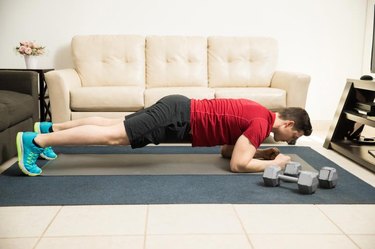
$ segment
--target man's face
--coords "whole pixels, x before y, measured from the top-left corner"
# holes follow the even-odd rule
[[[292,121],[289,122],[283,125],[276,130],[274,132],[274,140],[278,142],[283,141],[287,142],[288,143],[292,143],[297,140],[297,139],[303,135],[303,133],[304,132],[293,129],[294,122]]]

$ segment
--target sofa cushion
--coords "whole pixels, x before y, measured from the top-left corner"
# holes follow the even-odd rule
[[[215,91],[213,89],[205,87],[167,87],[163,88],[150,88],[145,90],[145,107],[148,107],[155,103],[160,99],[168,95],[176,94],[180,94],[185,96],[189,98],[202,99],[210,99],[214,98]]]
[[[7,126],[9,127],[22,121],[28,118],[33,116],[34,101],[31,95],[24,94],[12,91],[0,90],[0,104],[1,108],[0,109],[1,116],[2,121],[0,122],[0,126]]]
[[[8,114],[8,109],[6,105],[1,103],[0,104],[0,131],[2,131],[8,128],[10,123],[10,116]]]
[[[136,86],[143,87],[145,83],[145,38],[141,36],[131,35],[84,35],[82,36],[75,36],[72,40],[72,52],[75,68],[81,79],[83,86]]]
[[[215,88],[215,98],[243,98],[252,100],[257,102],[261,104],[270,109],[282,108],[286,107],[286,94],[285,90],[275,88],[263,87],[255,87],[251,88]]]
[[[208,56],[209,86],[212,87],[248,87],[261,86],[259,87],[269,86],[277,64],[277,41],[271,38],[251,37],[208,37]]]
[[[144,88],[138,87],[83,87],[79,88],[75,88],[70,90],[71,103],[70,103],[72,111],[99,111],[103,112],[122,111],[136,111],[142,109],[144,106]]]
[[[207,87],[208,83],[207,76],[207,39],[203,37],[166,36],[152,36],[147,38],[146,46],[147,72],[147,81],[146,86],[147,88],[156,87],[179,87],[183,86],[192,87]]]

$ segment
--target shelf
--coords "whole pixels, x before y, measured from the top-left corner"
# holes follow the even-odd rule
[[[354,79],[348,79],[347,82],[353,83],[354,88],[359,89],[371,91],[374,91],[375,82],[373,81],[369,81]]]
[[[331,142],[331,146],[334,150],[347,157],[349,155],[350,155],[350,159],[362,165],[372,171],[375,172],[375,157],[371,156],[368,152],[368,150],[372,149],[373,150],[375,149],[375,145],[364,145],[357,143],[345,140],[341,141],[339,141]]]
[[[361,114],[354,110],[357,103],[369,103],[374,101],[375,97],[375,81],[368,81],[348,79],[341,97],[332,123],[329,130],[325,141],[323,145],[325,148],[334,150],[346,157],[374,172],[375,172],[375,158],[367,152],[370,150],[375,150],[375,145],[371,145],[363,144],[350,140],[350,134],[361,126],[359,125],[366,125],[371,127],[375,127],[375,120],[369,119],[367,115]]]
[[[366,115],[358,113],[354,111],[344,111],[344,115],[345,114],[347,119],[367,125],[374,127],[375,127],[375,120],[372,120],[368,119]]]

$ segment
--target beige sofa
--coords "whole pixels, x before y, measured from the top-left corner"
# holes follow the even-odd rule
[[[91,116],[99,116],[117,118],[150,106],[163,96],[174,94],[181,94],[191,98],[246,98],[254,100],[271,109],[294,106],[304,107],[310,79],[306,74],[276,71],[278,52],[277,42],[273,38],[255,37],[196,37],[174,36],[151,36],[147,37],[132,35],[89,35],[85,36],[75,36],[72,40],[71,46],[74,65],[74,69],[55,70],[47,73],[46,78],[50,98],[52,118],[53,122],[59,122]]]

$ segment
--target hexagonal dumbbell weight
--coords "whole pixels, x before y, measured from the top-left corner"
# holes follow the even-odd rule
[[[298,188],[300,193],[307,194],[313,194],[316,190],[318,186],[318,178],[316,173],[304,171],[300,171],[298,178],[296,177],[287,176],[282,174],[282,171],[280,167],[276,166],[271,166],[266,168],[263,175],[263,179],[266,186],[270,186],[274,187],[280,185],[280,180],[282,180],[290,182],[294,182],[298,184]]]
[[[288,163],[287,164],[283,174],[286,175],[296,177],[298,177],[299,174],[302,169],[302,167],[300,163],[298,162],[292,161]]]
[[[318,176],[319,183],[319,187],[324,188],[329,188],[327,189],[333,188],[337,185],[338,175],[336,169],[331,167],[322,167],[319,172],[319,178]],[[301,163],[292,161],[288,163],[287,164],[283,174],[289,176],[298,177],[299,174],[302,169]]]
[[[319,172],[319,176],[318,178],[319,182],[319,186],[322,188],[333,188],[336,186],[338,178],[338,175],[336,169],[331,167],[322,167],[320,171]]]

